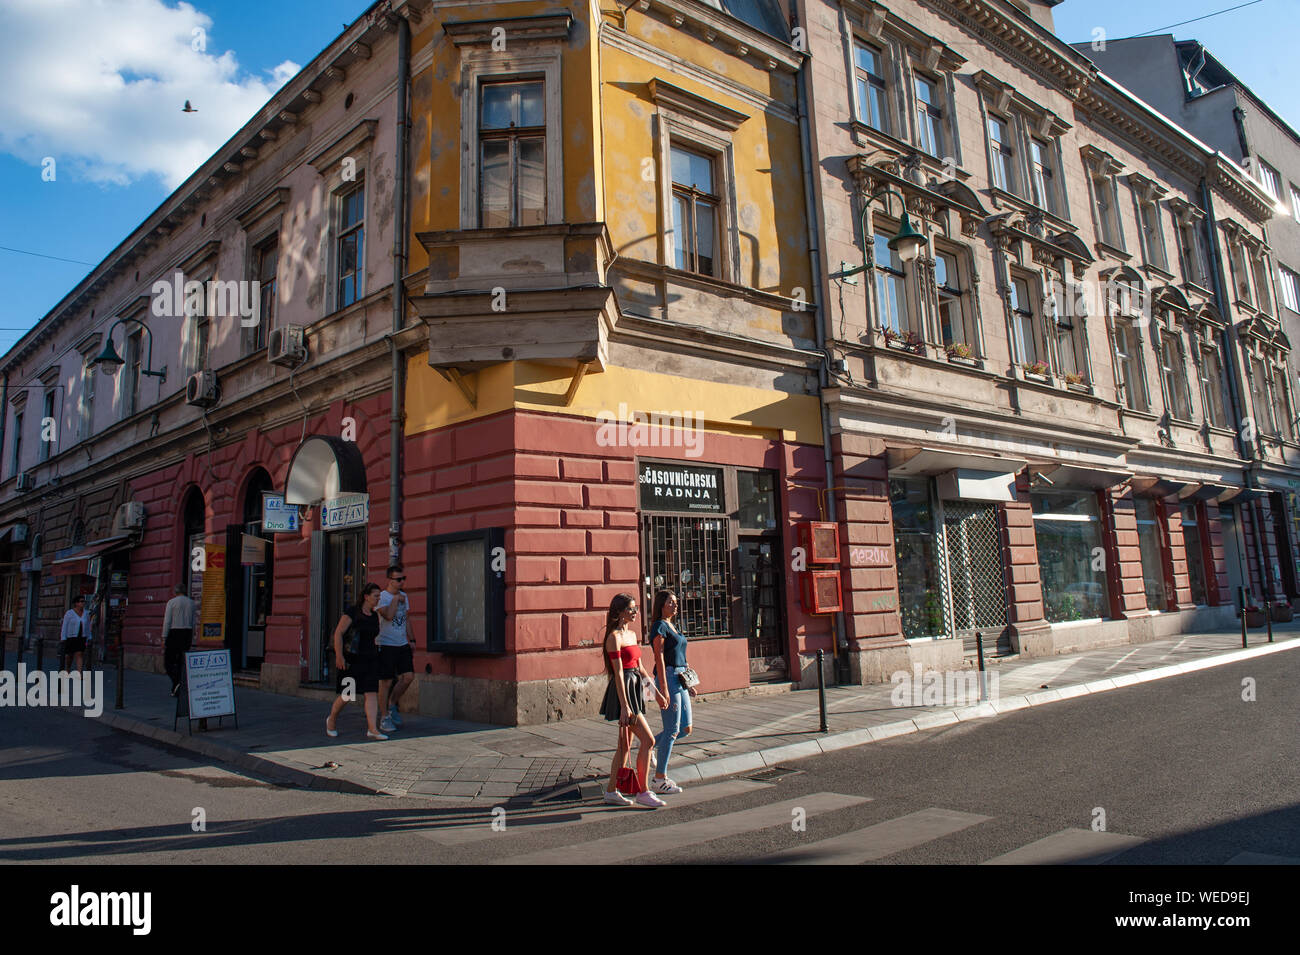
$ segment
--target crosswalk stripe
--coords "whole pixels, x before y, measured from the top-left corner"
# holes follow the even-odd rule
[[[491,828],[492,816],[487,811],[467,824],[415,830],[419,835],[436,843],[448,846],[462,845],[493,837],[500,838],[507,834],[526,834],[585,823],[634,812],[648,813],[652,810],[630,810],[625,807],[602,806],[594,809],[576,806],[571,809],[553,808],[544,813],[528,814],[521,810],[507,810],[506,830],[498,831]],[[688,806],[768,788],[773,788],[773,784],[738,778],[706,785],[686,787],[683,792],[666,798],[672,808]]]
[[[1140,837],[1082,829],[1066,829],[984,862],[983,865],[1036,865],[1069,864],[1100,864],[1145,841]]]
[[[867,797],[827,793],[815,793],[763,806],[572,845],[544,850],[501,860],[505,864],[549,865],[564,864],[612,864],[744,833],[792,823],[794,809],[803,809],[807,817],[856,805],[869,801]]]
[[[1238,854],[1227,861],[1225,865],[1300,865],[1300,858],[1280,856],[1262,853],[1246,851]]]
[[[992,818],[987,816],[937,808],[929,808],[814,843],[778,852],[766,858],[762,862],[777,864],[813,864],[856,865],[882,858],[962,830]]]

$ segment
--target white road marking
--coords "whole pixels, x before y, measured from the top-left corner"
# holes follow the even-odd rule
[[[780,864],[811,864],[856,865],[882,858],[962,830],[990,819],[986,816],[937,808],[929,808],[838,836],[775,853],[762,861]]]
[[[1145,841],[1140,837],[1081,829],[1066,829],[1048,836],[982,863],[986,865],[1022,865],[1099,864]]]

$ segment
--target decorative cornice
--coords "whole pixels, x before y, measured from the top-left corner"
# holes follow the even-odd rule
[[[718,104],[666,82],[656,77],[649,81],[648,90],[650,97],[657,105],[702,121],[714,127],[733,133],[749,117],[745,114]]]
[[[889,9],[871,0],[839,0],[849,21],[863,30],[870,37],[879,39],[888,27],[889,31],[899,36],[920,51],[920,63],[923,69],[929,72],[941,71],[952,72],[966,63],[967,59],[940,39],[919,29],[911,23],[891,14]]]
[[[378,120],[369,119],[358,122],[355,126],[309,160],[309,164],[322,176],[327,175],[329,171],[349,153],[360,148],[372,139],[378,124]]]
[[[541,41],[568,40],[573,17],[568,13],[563,14],[453,22],[443,23],[443,30],[457,47],[491,44],[503,35],[496,30],[504,30],[505,43],[533,43]]]
[[[676,29],[692,33],[713,44],[719,36],[727,42],[721,47],[744,59],[755,60],[769,72],[779,68],[792,73],[798,71],[806,55],[797,52],[787,43],[777,39],[728,14],[696,0],[635,0],[633,7],[644,13],[655,15]]]
[[[245,231],[249,230],[279,207],[287,202],[290,192],[289,187],[278,187],[272,189],[246,207],[234,217]]]

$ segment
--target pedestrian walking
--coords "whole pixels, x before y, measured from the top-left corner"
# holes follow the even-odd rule
[[[164,668],[172,683],[170,692],[173,697],[177,696],[182,686],[185,669],[185,654],[192,647],[195,612],[195,602],[187,595],[184,583],[177,583],[172,590],[174,595],[165,606],[162,631],[164,635]]]
[[[337,738],[336,718],[354,693],[363,694],[368,738],[379,740],[389,739],[377,728],[379,659],[378,640],[380,618],[376,610],[381,588],[377,583],[367,583],[363,588],[359,604],[345,611],[338,622],[332,636],[337,676],[337,695],[326,721],[326,734]],[[348,679],[354,682],[350,689],[347,684]]]
[[[85,613],[86,599],[85,595],[78,595],[75,599],[72,607],[66,612],[62,622],[60,641],[60,669],[66,669],[66,663],[70,661],[77,672],[82,671],[87,637],[90,631],[88,615]]]
[[[699,681],[698,674],[686,663],[687,638],[677,630],[673,622],[678,610],[678,600],[670,590],[660,590],[655,595],[649,634],[655,661],[655,675],[659,692],[669,700],[669,706],[661,711],[663,729],[656,739],[657,766],[651,789],[658,794],[676,794],[683,790],[665,774],[674,741],[693,732],[691,699],[697,692],[695,688]]]
[[[399,701],[414,680],[413,663],[413,641],[409,641],[407,628],[409,601],[401,587],[406,578],[401,565],[390,565],[387,570],[387,584],[380,594],[376,608],[379,615],[379,712],[384,716],[379,728],[385,733],[395,732],[402,724],[399,712]]]
[[[604,797],[606,803],[625,806],[636,804],[656,809],[665,803],[645,787],[654,739],[645,716],[645,689],[654,685],[643,669],[638,631],[633,629],[638,611],[634,597],[621,592],[612,599],[608,612],[602,647],[609,683],[602,706],[602,712],[607,720],[619,722],[619,736],[611,767],[611,774]],[[618,775],[630,750],[633,734],[639,742],[635,776],[636,795],[632,801],[617,789]],[[661,709],[668,706],[668,698],[653,688]]]

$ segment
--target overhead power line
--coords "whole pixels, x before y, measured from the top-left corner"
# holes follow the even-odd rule
[[[10,252],[38,257],[87,266],[92,266],[96,263],[91,263],[87,262],[20,249],[10,247],[0,246],[0,250]]]
[[[1158,28],[1133,35],[1135,37],[1147,36],[1156,33],[1158,33],[1178,27],[1203,20],[1237,10],[1262,2],[1262,0],[1248,0],[1248,2],[1235,6],[1167,26]]]

